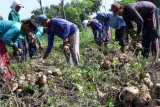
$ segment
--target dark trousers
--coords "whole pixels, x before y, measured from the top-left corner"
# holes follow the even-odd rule
[[[157,25],[158,21],[156,17],[157,17],[157,12],[155,11],[154,13],[150,15],[150,17],[144,19],[143,27],[142,36],[143,39],[142,40],[143,49],[142,54],[144,57],[148,57],[150,52],[151,51],[153,55],[155,55],[157,59],[159,56],[159,45],[158,41],[159,39],[158,24]],[[155,20],[157,21],[154,21]]]
[[[127,39],[127,34],[126,27],[121,27],[120,29],[116,29],[115,32],[115,40],[118,41],[119,41],[119,45],[121,46],[121,51],[124,52],[125,51],[125,47]]]
[[[28,49],[30,58],[32,58],[32,57],[37,55],[37,48],[35,43],[28,43]]]
[[[24,62],[27,60],[27,49],[25,39],[18,39],[18,48],[22,49],[21,57],[21,61]]]

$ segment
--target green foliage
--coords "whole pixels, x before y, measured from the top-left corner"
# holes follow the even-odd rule
[[[3,20],[3,18],[4,17],[0,16],[0,20]]]
[[[50,17],[55,17],[59,18],[62,17],[61,10],[61,6],[59,5],[50,5],[50,7],[45,7],[45,9],[44,9],[46,14]]]
[[[89,19],[89,16],[95,12],[97,12],[99,9],[100,4],[101,6],[101,1],[103,0],[72,0],[71,3],[68,3],[64,5],[64,9],[66,14],[66,19],[78,25],[78,26],[81,30],[82,28],[81,22],[85,19]],[[45,7],[43,8],[44,12],[45,13],[51,18],[55,17],[58,18],[62,18],[62,8],[61,4],[57,4],[59,5],[52,5],[49,7]],[[41,12],[40,8],[33,10],[31,13],[36,17],[41,14]]]
[[[89,15],[93,14],[93,13],[98,11],[99,9],[100,4],[101,6],[101,1],[103,0],[72,0],[70,4],[66,4],[65,8],[66,6],[66,8],[71,7],[75,8],[78,12],[80,17],[80,20],[83,21],[83,20],[88,18]]]
[[[123,0],[119,2],[123,5],[127,5],[125,4],[136,2],[138,0]]]
[[[68,7],[70,8],[66,8],[66,14],[67,20],[72,22],[76,24],[78,27],[78,28],[82,28],[82,27],[79,14],[78,15],[77,9],[76,9],[72,7]]]

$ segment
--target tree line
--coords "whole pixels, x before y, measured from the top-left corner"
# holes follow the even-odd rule
[[[44,7],[43,8],[43,4],[41,0],[37,0],[40,6],[40,8],[38,8],[32,11],[31,14],[32,14],[31,18],[35,18],[39,15],[43,13],[44,13],[49,17],[53,18],[54,17],[67,19],[67,20],[72,22],[76,24],[81,30],[82,26],[81,22],[85,19],[89,19],[89,16],[98,11],[99,11],[99,8],[101,5],[102,0],[73,0],[69,3],[64,4],[64,1],[66,0],[60,0],[60,3],[57,5],[52,4],[52,5]],[[130,3],[139,1],[143,1],[141,0],[123,0],[119,2],[124,5]],[[152,2],[158,7],[160,7],[160,0],[146,0]],[[1,15],[0,17],[1,21],[3,18]]]

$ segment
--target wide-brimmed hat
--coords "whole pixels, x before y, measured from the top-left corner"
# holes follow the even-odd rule
[[[14,9],[16,5],[17,6],[24,8],[24,7],[19,0],[15,0],[11,3],[13,4],[9,7],[13,9],[13,7]]]

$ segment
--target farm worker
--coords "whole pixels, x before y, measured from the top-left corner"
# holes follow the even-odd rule
[[[10,5],[11,10],[10,14],[9,12],[8,20],[19,22],[21,22],[20,18],[20,14],[18,13],[22,7],[23,8],[24,8],[19,0],[14,0],[12,3],[11,7]],[[27,49],[25,39],[25,35],[20,35],[17,41],[17,44],[18,48],[22,49],[22,52],[20,56],[21,56],[21,61],[26,61],[27,57],[26,54],[27,56]]]
[[[36,31],[32,33],[29,34],[29,36],[27,36],[28,45],[28,49],[30,58],[32,58],[32,57],[37,55],[37,50],[36,41],[38,43],[39,47],[40,50],[44,48],[45,47],[41,44],[40,39],[43,35],[45,31],[45,28],[43,27],[37,27]]]
[[[152,50],[153,55],[155,55],[157,59],[158,58],[159,50],[158,38],[159,38],[158,26],[157,13],[159,13],[155,11],[157,11],[157,7],[152,3],[147,1],[139,1],[141,2],[131,3],[127,5],[123,6],[122,6],[118,3],[116,3],[112,4],[111,9],[111,11],[115,14],[123,17],[126,23],[127,27],[129,33],[133,33],[134,34],[134,38],[136,39],[140,38],[141,35],[142,37],[142,43],[143,49],[142,54],[144,57],[148,57],[149,55],[150,50]],[[135,35],[133,31],[134,27],[132,23],[133,22],[135,22],[137,26],[137,29]]]
[[[46,51],[44,55],[44,59],[48,57],[48,55],[50,52],[52,48],[54,43],[54,39],[55,35],[56,35],[62,39],[63,39],[63,45],[66,51],[67,49],[67,52],[65,52],[66,59],[68,63],[73,64],[79,65],[78,64],[80,63],[79,46],[79,30],[75,24],[64,19],[56,18],[51,18],[53,19],[47,18],[47,16],[43,14],[38,17],[38,21],[39,25],[41,25],[45,27],[46,27],[46,31],[48,36],[48,46]]]
[[[104,24],[104,32],[107,32],[109,30],[109,26],[110,27],[115,29],[115,38],[118,42],[119,40],[119,44],[121,47],[121,51],[124,52],[125,52],[125,48],[127,37],[126,25],[122,17],[115,15],[111,13],[105,13],[101,12],[103,13],[97,13],[96,18],[98,21]],[[109,37],[108,40],[109,42]]]
[[[101,46],[102,45],[102,41],[105,42],[107,38],[106,35],[107,37],[106,33],[107,32],[103,33],[103,24],[98,22],[98,20],[97,19],[93,19],[91,20],[84,20],[82,23],[84,27],[84,28],[91,27],[94,37],[94,40],[96,44]]]
[[[17,23],[19,22],[9,21],[1,20],[0,23],[0,66],[1,70],[3,70],[7,77],[11,78],[12,76],[12,75],[9,68],[7,68],[9,63],[9,56],[6,45],[7,45],[13,48],[13,50],[19,54],[20,52],[21,54],[21,50],[15,45],[15,43],[17,40],[20,34],[23,34],[28,35],[29,32],[32,32],[36,30],[36,27],[34,23],[29,20],[25,21],[23,24]]]

